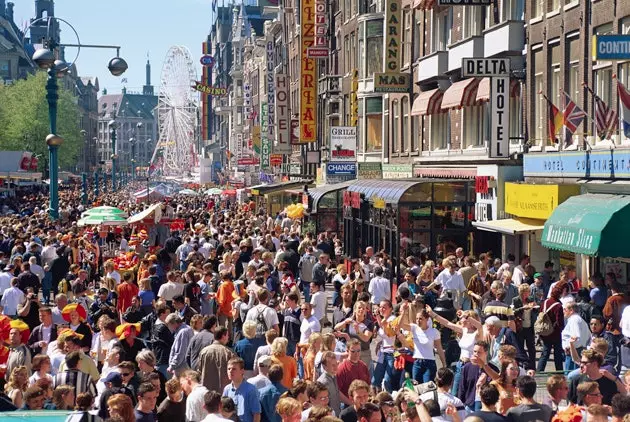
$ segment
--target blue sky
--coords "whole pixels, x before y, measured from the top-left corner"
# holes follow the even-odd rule
[[[111,76],[106,66],[109,60],[115,56],[115,50],[82,49],[77,62],[78,71],[81,76],[98,76],[101,90],[106,87],[109,93],[119,93],[124,84],[130,91],[141,91],[145,78],[145,63],[149,52],[152,68],[152,83],[156,88],[157,93],[163,61],[171,45],[182,45],[188,47],[192,54],[193,62],[199,76],[201,72],[199,61],[201,54],[201,44],[205,39],[211,27],[211,0],[55,0],[55,16],[66,20],[72,24],[78,33],[82,44],[121,45],[120,55],[127,61],[129,68],[123,76],[118,78]],[[20,27],[34,16],[35,0],[13,0],[15,4],[15,22]],[[61,41],[76,44],[76,38],[70,28],[61,23]],[[66,60],[72,60],[76,54],[76,49],[67,49]],[[122,84],[120,78],[127,78],[128,83]]]

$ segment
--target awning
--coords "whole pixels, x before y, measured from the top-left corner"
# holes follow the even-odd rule
[[[392,204],[397,204],[406,191],[418,184],[422,182],[418,181],[406,181],[402,180],[398,181],[388,180],[357,180],[348,186],[347,191],[354,192],[358,192],[364,194],[366,199],[370,200],[374,197],[384,200],[385,203]]]
[[[413,103],[411,113],[412,116],[417,116],[437,114],[441,112],[441,106],[444,92],[439,89],[433,89],[435,90],[425,91],[420,93]]]
[[[139,213],[132,216],[127,219],[128,224],[132,224],[141,222],[144,220],[153,216],[153,219],[156,224],[161,218],[161,203],[157,203],[150,206],[144,210]]]
[[[481,102],[489,101],[490,97],[490,78],[483,78],[480,82],[477,90],[476,101]],[[510,86],[509,88],[510,92],[510,96],[514,98],[520,96],[520,84],[518,80],[514,79],[510,79]]]
[[[250,188],[250,193],[255,196],[260,196],[271,193],[279,191],[289,190],[299,188],[312,183],[312,180],[304,180],[300,181],[292,181],[282,182],[270,184],[265,184],[254,186]]]
[[[435,6],[437,2],[436,0],[414,0],[413,4],[413,8],[423,10],[429,10]]]
[[[414,177],[427,178],[450,178],[473,179],[477,176],[477,168],[448,168],[440,167],[442,168],[422,167],[414,167],[413,171]]]
[[[557,207],[544,225],[544,229],[541,241],[542,245],[548,248],[588,255],[596,255],[606,257],[630,257],[630,249],[627,244],[630,237],[630,195],[585,194],[571,197]]]
[[[313,200],[312,205],[312,212],[316,212],[318,207],[319,200],[326,194],[334,192],[348,188],[351,184],[356,182],[356,180],[346,182],[321,186],[313,189],[309,189],[309,194]]]
[[[477,89],[479,85],[479,79],[475,78],[470,78],[454,83],[445,91],[441,106],[442,110],[454,108],[459,108],[471,106],[475,104],[476,100]]]
[[[534,233],[543,230],[544,224],[544,220],[518,218],[516,219],[510,219],[494,220],[482,222],[478,222],[476,221],[472,222],[473,226],[481,230],[511,235],[526,233]]]

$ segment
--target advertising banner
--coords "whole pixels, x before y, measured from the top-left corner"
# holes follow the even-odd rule
[[[383,164],[382,169],[383,175],[381,176],[385,179],[391,179],[412,178],[412,164]]]
[[[356,175],[357,166],[356,163],[344,163],[346,162],[339,163],[329,162],[326,166],[326,171],[328,175],[352,175],[352,176]]]
[[[383,177],[382,166],[380,162],[369,162],[365,163],[358,163],[358,179],[382,179]]]
[[[339,127],[330,127],[330,150],[331,156],[330,160],[334,162],[356,162],[357,136],[357,132],[356,127],[349,127],[339,126]]]
[[[495,77],[490,79],[491,87],[491,132],[491,139],[489,155],[492,158],[509,158],[509,121],[509,91],[510,81],[509,77]]]
[[[358,90],[358,69],[354,68],[352,74],[351,88],[350,101],[350,126],[358,126],[358,98],[357,94]]]
[[[329,56],[328,40],[327,33],[328,28],[327,7],[326,0],[315,0],[315,38],[313,47],[309,47],[307,51],[308,57],[324,59]]]
[[[301,43],[300,96],[300,135],[298,140],[298,144],[315,142],[317,139],[316,133],[317,123],[317,114],[316,110],[317,102],[317,73],[315,60],[308,57],[308,48],[314,46],[315,38],[315,0],[304,0],[301,6]]]
[[[268,135],[268,108],[266,102],[261,102],[261,120],[262,124],[261,131],[261,149],[260,162],[262,171],[270,168],[271,141]]]
[[[384,73],[374,73],[374,92],[393,93],[399,93],[408,92],[410,88],[411,73],[400,73],[401,41],[401,29],[402,17],[401,0],[387,0],[385,11],[384,61]]]
[[[288,85],[286,75],[282,74],[275,74],[275,91],[276,96],[275,101],[276,131],[275,132],[276,136],[273,151],[276,154],[283,154],[288,155],[292,153],[291,144],[291,136],[290,117],[288,105]]]
[[[274,72],[275,64],[275,44],[271,36],[266,45],[266,72],[267,102],[267,138],[269,146],[269,153],[270,155],[275,137],[275,76]]]

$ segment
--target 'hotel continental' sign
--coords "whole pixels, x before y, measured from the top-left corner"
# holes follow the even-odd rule
[[[630,179],[630,150],[617,149],[615,150],[558,152],[560,153],[524,154],[523,169],[525,177],[581,178],[586,179],[592,178],[603,179]]]
[[[315,40],[315,0],[304,0],[301,9],[301,44],[300,99],[300,114],[299,118],[300,126],[300,135],[297,141],[298,144],[315,142],[317,140],[316,133],[317,122],[316,118],[317,86],[317,79],[316,60],[308,56],[308,49],[314,46]]]
[[[410,88],[410,74],[406,73],[400,73],[401,59],[400,61],[401,49],[401,29],[402,17],[401,0],[387,0],[386,4],[385,17],[384,52],[384,73],[374,73],[374,92],[408,92]]]

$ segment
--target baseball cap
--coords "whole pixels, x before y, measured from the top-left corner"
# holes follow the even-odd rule
[[[104,376],[103,383],[110,382],[115,385],[119,385],[122,384],[122,378],[121,374],[115,371],[111,371],[113,372],[109,372],[105,377]]]
[[[269,367],[270,367],[272,363],[272,359],[271,356],[265,355],[267,356],[262,356],[262,357],[258,359],[258,366]]]
[[[542,276],[543,275],[539,272],[537,272],[532,276],[535,278],[541,278]]]

